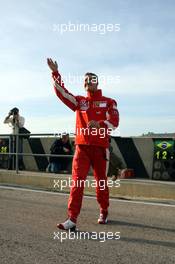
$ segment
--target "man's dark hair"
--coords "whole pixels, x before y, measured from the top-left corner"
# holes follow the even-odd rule
[[[84,75],[90,77],[91,76],[94,83],[98,84],[98,77],[95,73],[89,72],[88,72]]]

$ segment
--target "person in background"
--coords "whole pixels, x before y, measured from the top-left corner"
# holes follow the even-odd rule
[[[122,169],[124,169],[124,166],[120,158],[113,152],[113,148],[111,144],[111,139],[109,140],[110,144],[109,150],[110,154],[109,161],[109,166],[107,175],[108,177],[112,177],[113,182],[114,181],[120,178]]]
[[[16,139],[15,135],[18,134],[19,134],[19,129],[23,127],[24,127],[25,120],[26,119],[19,114],[19,109],[16,107],[14,107],[14,108],[10,110],[8,114],[5,118],[4,120],[4,124],[8,124],[11,127],[13,136],[11,136],[10,152],[14,153],[16,150]],[[23,151],[23,142],[22,137],[19,137],[18,152],[18,153],[22,153]],[[19,155],[19,169],[21,169],[22,170],[24,168],[22,155]],[[13,158],[11,154],[9,157],[9,164],[8,169],[13,169]]]
[[[50,149],[50,154],[55,155],[71,155],[72,153],[72,147],[69,138],[69,134],[63,134],[61,138],[55,140]],[[70,160],[69,158],[65,157],[57,157],[51,156],[49,159],[49,164],[47,168],[47,171],[53,173],[57,173],[62,171],[62,172],[66,173],[67,171]]]

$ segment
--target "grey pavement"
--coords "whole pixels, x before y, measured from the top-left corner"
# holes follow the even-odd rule
[[[123,201],[112,199],[110,203],[109,225],[98,225],[97,221],[99,210],[96,200],[92,197],[84,197],[83,204],[77,227],[78,231],[74,233],[69,237],[70,233],[61,232],[56,228],[56,224],[66,218],[66,209],[68,196],[65,194],[37,191],[23,190],[12,188],[0,188],[0,263],[5,264],[24,264],[81,263],[116,263],[123,264],[127,263],[131,264],[166,263],[166,264],[175,263],[175,205],[159,204],[129,201]],[[61,243],[61,238],[64,239]]]

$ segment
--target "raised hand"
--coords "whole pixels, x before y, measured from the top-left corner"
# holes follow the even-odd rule
[[[50,69],[54,72],[58,70],[58,66],[56,60],[54,63],[53,60],[51,58],[47,58],[47,63]]]

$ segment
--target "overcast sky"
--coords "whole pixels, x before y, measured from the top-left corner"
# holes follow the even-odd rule
[[[82,0],[67,1],[59,0],[47,0],[39,1],[16,0],[0,1],[1,6],[0,11],[0,87],[1,91],[0,102],[0,134],[10,132],[8,125],[3,124],[3,120],[12,107],[18,107],[22,116],[26,118],[26,127],[33,133],[44,133],[70,130],[74,131],[75,114],[60,102],[54,93],[50,72],[46,63],[46,58],[50,57],[58,61],[59,69],[65,80],[65,85],[75,95],[85,95],[82,76],[88,71],[94,72],[99,75],[101,81],[99,86],[103,91],[103,95],[114,98],[117,102],[120,115],[120,125],[117,133],[123,136],[139,135],[148,131],[159,132],[175,132],[175,24],[175,1],[171,0],[122,0],[118,1]],[[86,31],[77,29],[80,24],[86,24]],[[113,25],[113,30],[108,31],[109,24]],[[70,23],[77,27],[74,32],[74,26],[68,27]]]

